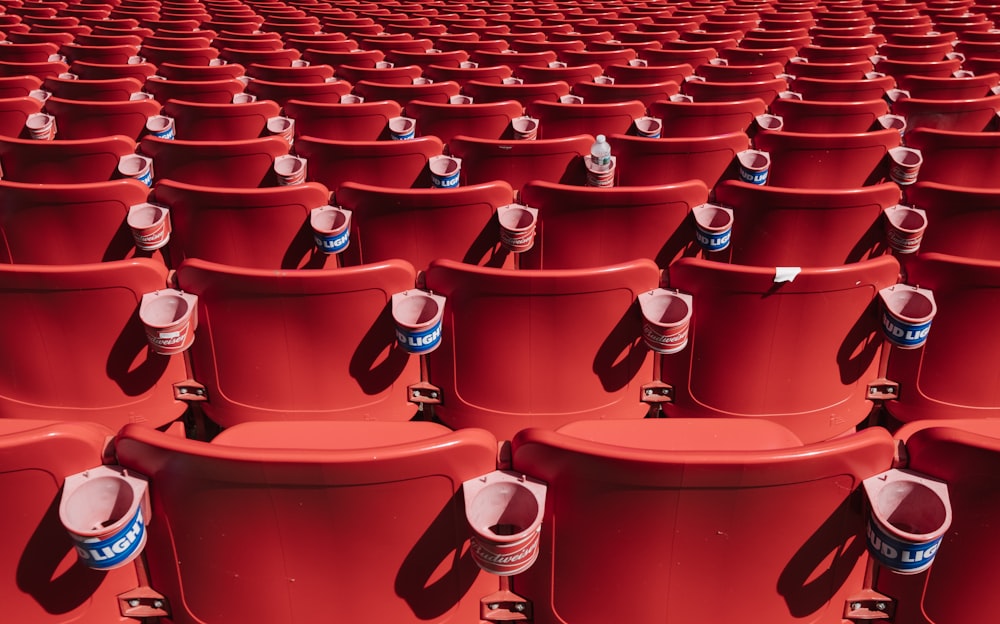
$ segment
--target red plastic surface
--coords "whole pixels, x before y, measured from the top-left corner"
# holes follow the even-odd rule
[[[460,88],[459,83],[447,81],[423,84],[397,85],[362,81],[354,85],[354,93],[363,97],[368,101],[394,100],[405,110],[409,102],[413,100],[420,100],[439,103],[447,103],[451,97],[459,94]]]
[[[742,82],[705,82],[695,81],[685,82],[683,86],[683,92],[693,97],[696,102],[722,102],[757,98],[762,99],[768,106],[776,99],[781,92],[788,90],[788,84],[784,78],[774,78],[776,79]]]
[[[578,135],[570,137],[530,141],[481,139],[464,136],[454,137],[450,143],[451,155],[462,159],[461,179],[463,184],[476,184],[502,179],[518,191],[530,180],[537,180],[582,185],[586,179],[584,156],[589,153],[595,137],[588,135]]]
[[[539,121],[538,137],[543,139],[567,137],[583,134],[595,135],[600,134],[624,134],[630,131],[634,120],[645,115],[647,106],[639,100],[607,103],[589,103],[591,98],[585,98],[584,104],[569,104],[545,101],[536,101],[529,104],[526,113]]]
[[[147,79],[144,86],[144,90],[152,94],[158,102],[163,103],[173,99],[196,102],[221,104],[232,102],[233,96],[244,91],[244,84],[235,79],[205,80],[157,80]]]
[[[936,252],[969,258],[1000,261],[1000,249],[996,244],[1000,231],[1000,188],[983,188],[983,184],[975,187],[954,186],[930,182],[919,182],[907,190],[907,201],[914,206],[926,211],[929,225],[920,244],[920,252]],[[950,151],[942,150],[942,157],[947,158]],[[930,152],[936,156],[938,152]]]
[[[887,178],[888,168],[888,151],[901,144],[900,133],[895,128],[858,133],[803,133],[783,131],[759,131],[755,138],[756,147],[770,154],[771,162],[768,179],[770,185],[798,188],[833,189],[849,189],[877,183]]]
[[[401,108],[397,103],[390,101],[366,102],[345,106],[338,103],[323,103],[292,100],[285,103],[284,112],[295,120],[295,136],[308,136],[323,139],[346,141],[374,141],[388,138],[388,120],[401,115]]]
[[[655,102],[649,106],[650,115],[661,119],[663,123],[662,137],[705,137],[718,134],[746,132],[757,116],[767,112],[767,105],[763,100],[755,98],[748,100],[739,100],[727,102],[683,102],[663,101]]]
[[[806,76],[797,78],[792,84],[791,88],[802,95],[805,100],[836,101],[864,101],[883,98],[888,90],[896,87],[896,80],[890,76],[885,76],[880,78],[860,80],[844,80],[824,78],[816,78]]]
[[[900,384],[899,399],[885,405],[892,416],[903,422],[936,418],[983,418],[1000,416],[1000,387],[991,380],[996,378],[996,368],[990,363],[1000,338],[984,320],[991,318],[991,313],[1000,303],[1000,262],[964,258],[935,253],[921,253],[906,262],[906,282],[932,291],[938,308],[924,347],[911,350],[893,349],[889,357],[888,377]]]
[[[668,99],[680,91],[679,84],[670,81],[644,84],[600,84],[592,82],[580,82],[574,85],[572,90],[574,94],[582,97],[585,103],[605,103],[624,102],[638,100],[648,107],[654,102]]]
[[[120,157],[135,152],[136,143],[130,138],[118,134],[94,139],[41,141],[0,136],[0,167],[6,180],[21,182],[68,184],[106,181],[115,176]]]
[[[987,97],[961,100],[948,100],[905,98],[896,101],[892,107],[893,113],[906,117],[906,128],[909,132],[917,128],[929,128],[962,132],[979,132],[992,129],[1000,107],[1000,95],[991,95]]]
[[[989,189],[997,186],[997,177],[1000,173],[1000,160],[997,150],[1000,145],[1000,132],[954,131],[931,128],[916,128],[906,136],[907,145],[920,150],[924,160],[918,174],[918,181],[939,183],[974,188]]]
[[[861,587],[866,558],[860,500],[861,480],[891,468],[894,447],[890,435],[877,428],[832,441],[800,446],[768,428],[742,428],[742,441],[724,433],[719,441],[702,426],[682,419],[578,423],[556,432],[534,429],[518,433],[513,442],[513,468],[549,484],[537,563],[512,581],[513,590],[534,602],[534,622],[541,624],[676,621],[702,621],[709,610],[712,619],[760,624],[795,619],[824,624],[841,624],[845,599]],[[724,432],[729,421],[716,421]]]
[[[522,202],[539,210],[534,246],[520,256],[520,269],[563,269],[593,267],[623,262],[636,258],[651,258],[661,267],[665,267],[692,247],[694,239],[694,229],[690,215],[692,207],[707,202],[708,190],[702,182],[691,180],[668,185],[643,187],[590,188],[563,185],[539,181],[529,182],[522,191]]]
[[[264,100],[255,102],[235,104],[212,104],[174,100],[164,104],[162,114],[174,118],[176,138],[183,140],[212,141],[255,139],[265,133],[265,128],[269,118],[277,116],[281,110],[275,102]]]
[[[307,179],[320,182],[335,192],[343,183],[348,181],[397,188],[430,187],[430,174],[427,164],[430,157],[442,154],[443,143],[436,137],[428,136],[402,141],[337,141],[305,136],[297,139],[295,145],[296,153],[309,161]]]
[[[416,133],[421,136],[433,135],[441,139],[445,144],[449,144],[456,135],[463,135],[487,139],[500,139],[510,136],[510,123],[513,118],[521,116],[524,111],[522,103],[511,100],[480,103],[476,100],[471,104],[457,105],[426,102],[418,100],[407,103],[406,114],[416,119]]]
[[[281,136],[267,136],[255,139],[218,141],[197,141],[174,139],[165,139],[148,135],[141,142],[141,152],[153,159],[153,172],[157,181],[168,179],[191,184],[249,188],[272,185],[275,178],[272,167],[276,157],[288,153],[289,145]]]
[[[350,83],[342,80],[320,83],[295,83],[273,82],[261,80],[254,80],[247,86],[246,91],[254,95],[259,99],[266,99],[273,100],[283,106],[287,101],[295,99],[316,102],[338,103],[341,97],[351,92],[352,87]]]
[[[991,72],[966,78],[957,78],[951,77],[941,78],[921,76],[905,76],[900,79],[899,84],[900,88],[909,92],[911,97],[926,100],[961,100],[985,97],[992,94],[990,89],[1000,84],[1000,76],[995,72]]]
[[[48,91],[55,97],[73,100],[100,101],[127,101],[131,95],[142,89],[142,81],[130,77],[124,78],[101,80],[65,79],[54,77],[45,80],[42,88]]]
[[[440,258],[497,267],[511,264],[512,257],[500,247],[496,209],[514,202],[513,189],[501,180],[486,183],[449,189],[393,189],[347,182],[337,192],[337,202],[341,206],[352,211],[351,244],[344,253],[344,263],[351,264],[379,262],[394,258],[404,259],[420,270],[425,270],[432,260]]]
[[[659,271],[650,259],[599,268],[558,271],[515,271],[477,267],[443,260],[432,263],[426,275],[427,288],[446,297],[441,346],[430,354],[430,381],[441,388],[444,401],[434,410],[442,422],[454,428],[483,427],[505,440],[527,426],[556,427],[582,418],[643,418],[647,407],[639,401],[639,386],[651,380],[652,358],[641,340],[641,318],[636,301],[637,294],[658,287]]]
[[[716,202],[734,210],[733,230],[730,259],[734,264],[765,266],[836,266],[860,261],[885,253],[887,249],[882,210],[900,203],[901,195],[899,187],[892,182],[852,189],[801,189],[754,185],[731,179],[716,186]]]
[[[60,98],[54,96],[45,101],[45,111],[56,118],[57,139],[100,139],[114,134],[126,136],[137,141],[145,131],[148,118],[160,113],[161,103],[155,100],[115,101],[86,101]]]
[[[20,137],[25,128],[25,123],[29,115],[40,112],[42,105],[40,101],[33,98],[24,96],[25,97],[13,97],[0,99],[0,136]]]
[[[493,82],[484,82],[477,80],[471,80],[464,85],[463,89],[464,93],[472,97],[476,103],[495,102],[513,100],[517,101],[523,106],[527,106],[531,101],[541,100],[555,102],[570,92],[569,85],[563,81],[557,81],[545,83],[501,84]]]
[[[120,616],[116,596],[137,586],[135,567],[127,566],[106,573],[90,569],[79,562],[73,543],[60,522],[58,511],[61,487],[65,477],[101,465],[105,460],[105,448],[113,430],[95,423],[76,423],[13,419],[0,419],[0,488],[5,494],[7,511],[0,520],[4,556],[0,560],[0,574],[5,580],[0,586],[4,617],[12,621],[42,624],[104,624],[134,622]]]
[[[617,184],[624,186],[638,186],[676,183],[693,179],[702,181],[709,188],[714,187],[735,161],[736,153],[749,148],[748,136],[741,132],[699,137],[686,137],[655,139],[620,135],[608,136],[613,156],[617,157]]]
[[[157,355],[148,347],[145,332],[137,313],[142,294],[166,288],[166,267],[152,259],[138,259],[68,266],[0,265],[0,303],[4,311],[4,322],[0,328],[0,350],[15,356],[5,360],[0,378],[0,413],[5,417],[32,418],[39,417],[98,422],[115,429],[131,421],[158,428],[183,414],[185,406],[173,398],[172,384],[186,378],[182,357]]]
[[[498,587],[496,579],[480,572],[465,548],[470,535],[460,493],[462,482],[495,469],[496,440],[486,432],[474,430],[453,433],[433,423],[289,423],[240,425],[220,435],[218,443],[195,442],[129,427],[116,442],[119,462],[150,477],[153,515],[146,552],[153,584],[169,598],[176,623],[321,620],[397,622],[418,620],[443,624],[464,624],[478,620],[479,598]]]
[[[770,110],[772,114],[782,117],[783,123],[782,131],[809,133],[857,133],[866,132],[875,127],[878,118],[889,113],[888,105],[882,99],[848,102],[830,102],[789,99],[778,99],[771,103]]]
[[[689,344],[682,352],[663,357],[662,380],[675,386],[675,401],[664,409],[669,416],[766,418],[787,426],[805,443],[828,439],[851,430],[869,414],[872,406],[867,397],[867,384],[876,378],[882,331],[876,301],[877,291],[898,282],[899,264],[893,257],[885,256],[856,264],[823,268],[802,268],[792,281],[776,282],[775,267],[746,267],[684,257],[667,270],[669,287],[694,295]]]
[[[389,303],[392,293],[414,288],[414,267],[400,260],[349,268],[312,271],[244,269],[189,258],[177,269],[178,288],[199,295],[199,327],[190,353],[193,377],[207,388],[208,400],[202,404],[205,414],[223,426],[258,420],[409,420],[416,410],[409,404],[405,386],[419,380],[418,361],[398,348]],[[263,353],[268,357],[251,357],[250,353]]]

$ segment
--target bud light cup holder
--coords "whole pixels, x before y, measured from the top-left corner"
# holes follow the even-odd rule
[[[870,554],[881,566],[899,574],[916,574],[927,570],[931,565],[944,535],[951,525],[952,515],[947,483],[906,470],[892,469],[866,479],[863,484],[869,505],[869,517],[867,529],[867,543]]]
[[[337,206],[326,205],[313,209],[310,214],[310,224],[313,231],[314,241],[319,251],[328,254],[338,254],[347,249],[350,242],[350,229],[352,212]]]
[[[73,541],[80,562],[93,569],[105,571],[125,566],[139,556],[146,543],[146,525],[150,518],[148,480],[119,466],[99,466],[66,478],[59,506],[60,521]]]
[[[440,344],[445,297],[420,290],[415,289],[393,294],[391,298],[392,315],[396,325],[397,340],[401,348],[411,354],[422,355],[435,350]]]
[[[471,543],[472,556],[481,569],[496,576],[507,576],[517,574],[531,567],[538,555],[539,542],[547,488],[546,484],[517,473],[506,471],[495,471],[463,483],[466,517],[473,532]]]
[[[932,291],[903,284],[888,287],[879,291],[879,296],[882,302],[882,314],[881,318],[884,337],[894,346],[904,349],[914,349],[923,346],[927,339],[937,308]]]

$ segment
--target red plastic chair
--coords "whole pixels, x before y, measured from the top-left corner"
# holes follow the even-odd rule
[[[32,63],[13,61],[0,61],[0,77],[33,76],[43,80],[69,71],[67,64],[62,62],[42,62]]]
[[[1000,286],[1000,262],[954,256],[923,251],[907,261],[906,282],[932,291],[938,309],[923,347],[909,350],[893,349],[889,356],[887,377],[899,384],[899,398],[886,404],[886,408],[896,421],[907,422],[926,419],[947,418],[995,418],[1000,411],[1000,401],[994,384],[982,383],[983,372],[991,369],[988,363],[997,345],[995,333],[983,328],[983,319],[989,319],[997,304],[997,293]]]
[[[212,104],[172,100],[163,105],[163,114],[174,118],[176,138],[184,140],[215,141],[252,139],[260,137],[265,131],[268,119],[279,115],[280,109],[276,102],[265,100],[236,104]]]
[[[209,444],[128,427],[117,440],[118,459],[130,470],[149,476],[155,490],[146,551],[151,573],[178,617],[192,622],[207,617],[220,622],[251,621],[262,616],[270,621],[290,621],[300,614],[346,621],[372,617],[381,622],[406,620],[418,612],[432,614],[442,624],[466,623],[480,616],[480,598],[496,590],[497,580],[483,572],[467,557],[453,557],[465,548],[471,532],[463,516],[461,483],[495,470],[496,440],[484,431],[452,432],[435,423],[322,422],[300,423],[247,423],[225,431]],[[338,591],[275,592],[275,587],[294,578],[296,586],[319,588],[331,583]],[[327,528],[317,540],[317,520]],[[319,387],[330,388],[330,379],[318,379]],[[441,567],[426,567],[431,560]],[[364,554],[379,551],[378,558]]]
[[[9,44],[0,46],[0,61],[7,63],[43,63],[49,61],[49,57],[59,52],[59,46],[54,43],[27,43],[25,44]]]
[[[0,465],[7,505],[19,511],[5,520],[2,547],[6,555],[0,562],[0,574],[9,580],[0,585],[0,595],[6,615],[16,621],[54,624],[68,621],[89,622],[112,622],[121,620],[118,596],[136,588],[139,583],[135,565],[129,565],[107,572],[92,570],[77,563],[76,551],[59,518],[59,500],[63,481],[68,476],[94,468],[106,461],[107,442],[116,430],[91,422],[66,422],[5,418],[0,420]]]
[[[898,44],[889,42],[879,47],[878,54],[886,57],[891,60],[924,62],[941,61],[945,59],[945,55],[954,51],[954,48],[950,42],[945,42],[922,45],[912,45]]]
[[[368,101],[376,101],[391,100],[396,102],[405,110],[409,102],[413,100],[420,100],[439,103],[448,103],[451,97],[458,95],[461,87],[456,82],[437,82],[426,84],[419,84],[399,85],[362,81],[354,85],[354,93],[363,97]]]
[[[991,95],[991,89],[1000,83],[1000,75],[995,72],[965,78],[938,78],[922,76],[903,76],[898,83],[900,88],[909,92],[911,98],[938,100],[959,100],[981,98]]]
[[[527,83],[549,83],[559,81],[565,82],[571,87],[580,82],[591,82],[597,77],[603,74],[603,68],[595,62],[587,65],[582,65],[562,67],[544,67],[525,65],[517,68],[516,75],[521,78]]]
[[[684,137],[656,139],[621,135],[607,136],[613,155],[617,157],[616,174],[617,184],[621,186],[640,186],[670,184],[690,180],[700,180],[709,188],[713,188],[732,166],[738,153],[749,148],[749,140],[744,132],[697,137]]]
[[[378,50],[351,50],[331,51],[309,48],[301,56],[313,64],[325,64],[336,68],[343,65],[366,67],[374,67],[377,62],[384,60],[385,54]]]
[[[767,112],[767,105],[763,100],[755,98],[748,100],[741,100],[726,102],[686,102],[660,101],[652,103],[649,107],[649,114],[662,120],[663,125],[661,137],[700,137],[737,132],[746,132],[757,117]]]
[[[344,263],[350,265],[379,262],[394,258],[403,258],[419,270],[425,270],[432,260],[445,258],[467,263],[498,267],[511,264],[511,255],[501,249],[496,214],[497,207],[513,203],[514,195],[511,186],[501,180],[482,184],[446,189],[393,189],[346,182],[338,191],[336,197],[339,205],[352,211],[351,243],[343,255]]]
[[[471,58],[482,66],[508,65],[514,73],[521,65],[531,65],[544,67],[557,60],[556,52],[549,50],[534,52],[495,52],[482,50],[474,53]]]
[[[698,621],[708,601],[720,621],[741,621],[750,609],[763,622],[777,622],[794,613],[815,622],[836,622],[843,615],[843,605],[860,592],[866,562],[860,482],[892,467],[893,441],[885,430],[874,428],[836,440],[803,445],[787,429],[765,422],[724,419],[704,422],[688,419],[650,419],[639,421],[582,421],[551,431],[531,428],[516,435],[512,444],[513,469],[548,484],[537,562],[512,580],[513,591],[533,602],[535,623],[569,622],[595,624],[620,618],[629,622]],[[718,582],[726,588],[727,600],[712,600]],[[591,522],[580,524],[561,520],[586,513]],[[809,571],[823,576],[821,587],[809,584]],[[585,607],[585,597],[599,594],[608,598]],[[595,575],[587,563],[599,563],[604,573]],[[610,584],[599,581],[604,575],[617,580]]]
[[[185,404],[175,399],[172,385],[187,378],[182,357],[156,354],[148,347],[146,333],[137,313],[142,294],[166,288],[167,270],[162,263],[144,257],[103,263],[50,266],[36,265],[0,265],[0,296],[6,321],[0,329],[0,343],[4,352],[16,356],[16,373],[0,377],[0,411],[5,417],[36,418],[96,422],[115,430],[130,422],[158,428],[177,419],[185,410]]]
[[[900,264],[890,255],[843,266],[784,271],[771,267],[748,267],[683,257],[668,269],[667,287],[693,295],[689,343],[683,352],[662,357],[662,380],[674,387],[674,401],[664,409],[670,417],[739,417],[770,420],[787,427],[806,444],[826,440],[853,430],[873,409],[866,386],[876,379],[881,345],[881,323],[874,304],[877,291],[896,283]],[[741,340],[731,340],[736,330]]]
[[[46,79],[42,87],[56,97],[74,100],[97,101],[128,101],[131,95],[141,90],[143,83],[135,78],[125,78],[106,80],[61,79],[56,77]]]
[[[863,80],[866,74],[872,72],[874,67],[871,62],[867,60],[851,62],[830,62],[826,63],[812,62],[800,62],[792,60],[786,67],[786,72],[798,78],[815,78],[833,80]]]
[[[256,79],[274,82],[309,83],[321,83],[334,76],[334,68],[328,65],[312,64],[302,67],[294,66],[274,66],[258,64],[251,64],[246,66],[247,75]]]
[[[422,68],[431,65],[436,65],[457,67],[469,58],[469,52],[463,50],[441,51],[434,52],[428,51],[415,51],[391,50],[386,53],[386,58],[398,65],[415,65]]]
[[[352,84],[342,80],[320,83],[282,83],[259,80],[252,80],[246,88],[247,92],[254,95],[259,99],[273,100],[282,106],[290,100],[299,100],[326,103],[339,103],[341,97],[351,92]]]
[[[0,168],[3,172],[3,179],[16,182],[65,184],[107,181],[115,176],[120,158],[135,152],[136,142],[127,136],[115,135],[91,139],[43,141],[0,136]]]
[[[143,154],[153,159],[153,171],[156,182],[169,179],[196,185],[253,188],[264,186],[274,186],[276,179],[272,168],[276,157],[287,154],[289,149],[287,141],[279,136],[267,136],[255,139],[218,141],[169,140],[150,135],[142,139],[139,149]]]
[[[700,66],[697,71],[697,75],[709,82],[749,82],[763,80],[772,80],[784,73],[784,63],[772,62],[770,63],[749,65],[719,65],[708,63]]]
[[[473,68],[453,67],[447,67],[435,65],[430,65],[423,69],[423,76],[435,81],[455,81],[464,89],[467,84],[472,81],[500,84],[504,79],[510,77],[514,74],[508,66],[502,65],[489,67],[481,66]]]
[[[995,538],[989,521],[997,512],[997,499],[990,494],[998,487],[996,475],[1000,456],[1000,435],[995,422],[987,419],[953,418],[947,409],[933,419],[910,424],[898,431],[895,438],[905,445],[907,459],[904,468],[947,483],[953,522],[942,540],[930,572],[913,575],[880,574],[875,588],[898,598],[896,616],[914,624],[953,623],[987,617],[1000,607],[996,597],[990,590],[995,580],[994,572],[978,560],[983,549],[995,547]],[[954,600],[959,601],[953,609],[946,606]]]
[[[248,67],[253,64],[268,65],[278,67],[290,67],[292,62],[301,58],[301,53],[295,49],[258,50],[233,48],[222,48],[219,53],[219,57],[231,63],[237,63]]]
[[[876,63],[875,70],[898,79],[908,75],[916,75],[932,77],[948,77],[961,68],[961,61],[957,59],[951,59],[936,61],[912,61],[887,59]]]
[[[399,259],[357,267],[306,271],[241,268],[189,258],[177,270],[176,279],[179,289],[198,295],[199,328],[189,354],[194,378],[206,387],[209,400],[201,404],[206,415],[224,427],[250,421],[355,420],[410,420],[416,409],[409,402],[405,384],[419,381],[418,357],[411,357],[396,345],[394,323],[389,311],[391,294],[414,288],[414,267]],[[270,357],[261,360],[246,357],[247,340]],[[316,348],[317,331],[336,349]]]
[[[393,101],[367,102],[347,105],[290,100],[285,103],[284,112],[295,120],[295,136],[310,136],[323,139],[346,141],[373,141],[389,138],[388,120],[401,115],[401,107]]]
[[[768,107],[774,100],[778,98],[780,93],[788,90],[788,84],[784,78],[774,78],[776,79],[745,82],[724,82],[690,81],[684,83],[683,88],[684,93],[691,96],[696,102],[724,102],[757,98],[763,100]]]
[[[851,63],[861,61],[870,61],[870,57],[877,54],[877,44],[841,45],[827,45],[807,45],[798,50],[798,56],[805,58],[810,62],[823,63]]]
[[[336,141],[307,136],[301,136],[295,142],[296,153],[308,160],[307,179],[320,182],[335,193],[343,183],[350,181],[393,188],[431,187],[428,163],[430,157],[442,154],[443,144],[436,136],[425,136],[403,141]]]
[[[129,207],[146,201],[149,188],[133,178],[101,182],[78,184],[24,183],[0,180],[0,262],[16,264],[55,264],[72,265],[125,259],[137,254],[132,236],[125,222]]]
[[[906,131],[909,132],[917,128],[926,128],[962,132],[980,132],[994,128],[997,114],[1000,109],[1000,95],[991,95],[987,97],[962,100],[937,100],[909,98],[902,98],[892,104],[892,113],[906,117]]]
[[[782,117],[783,123],[782,130],[786,131],[806,133],[851,133],[866,132],[874,127],[879,117],[889,113],[889,107],[883,99],[865,101],[843,102],[831,102],[789,99],[778,99],[771,103],[770,110],[772,114]]]
[[[522,428],[534,426],[553,428],[584,418],[642,419],[647,407],[639,401],[639,386],[652,379],[652,359],[641,343],[641,320],[635,308],[637,294],[658,287],[659,271],[650,259],[597,268],[559,271],[516,271],[480,267],[443,260],[432,263],[426,275],[426,287],[446,298],[440,347],[429,355],[432,382],[441,389],[442,403],[434,411],[443,423],[453,428],[482,427],[507,440]]]
[[[513,100],[457,105],[436,103],[414,100],[407,104],[407,114],[416,119],[416,133],[421,136],[434,135],[449,145],[455,136],[462,135],[488,139],[511,138],[510,126],[511,120],[522,115],[523,107],[521,103]]]
[[[864,101],[883,98],[887,91],[896,87],[896,80],[890,76],[885,76],[880,78],[859,80],[839,80],[822,78],[800,77],[795,79],[792,85],[792,89],[802,95],[804,100],[831,101]]]
[[[199,66],[206,66],[220,56],[219,50],[213,47],[193,48],[163,48],[147,45],[143,45],[140,49],[140,54],[150,63],[157,65],[167,62],[184,65]]]
[[[694,73],[693,67],[685,62],[670,66],[659,66],[653,65],[643,66],[621,65],[612,64],[605,68],[605,74],[614,79],[616,84],[645,84],[672,81],[680,84],[687,77]]]
[[[694,245],[694,231],[690,221],[691,208],[708,200],[708,189],[701,181],[690,180],[673,184],[643,187],[589,188],[534,181],[525,185],[520,199],[523,203],[539,211],[535,241],[531,249],[521,254],[519,269],[573,269],[607,265],[638,258],[651,259],[664,268]]]
[[[754,137],[757,148],[770,154],[771,162],[767,184],[795,188],[842,189],[856,188],[880,182],[887,178],[888,151],[901,145],[901,136],[896,128],[859,133],[833,133],[825,134],[762,130]]]
[[[310,210],[329,204],[331,194],[323,185],[313,183],[267,188],[241,188],[191,185],[167,179],[158,184],[149,200],[169,207],[172,227],[169,248],[171,264],[176,267],[186,258],[196,258],[233,266],[264,269],[323,268],[331,258],[317,250],[309,223]]]
[[[797,55],[797,48],[790,46],[782,47],[758,48],[736,47],[727,48],[720,51],[720,57],[729,61],[730,65],[754,65],[778,63],[783,66],[793,57]]]
[[[145,132],[145,127],[149,117],[159,114],[161,107],[160,103],[155,100],[115,101],[83,101],[50,97],[45,104],[45,110],[56,118],[57,134],[58,139],[95,139],[117,134],[136,140]]]
[[[235,79],[228,79],[208,81],[183,81],[147,79],[143,89],[153,95],[156,100],[162,103],[172,99],[194,102],[222,104],[232,102],[233,96],[244,91],[243,83]]]
[[[700,66],[719,56],[718,52],[715,48],[705,47],[704,48],[680,50],[676,49],[663,49],[659,50],[653,49],[644,50],[640,57],[648,62],[649,66],[672,66],[680,64],[687,64],[696,69]]]
[[[680,91],[679,84],[672,82],[666,82],[646,84],[601,84],[590,82],[579,82],[573,86],[572,92],[576,95],[582,97],[585,103],[603,104],[638,100],[648,107],[654,102],[668,99]]]
[[[569,85],[562,81],[548,83],[502,84],[482,82],[474,80],[465,84],[463,91],[477,102],[483,103],[515,100],[525,107],[533,101],[539,100],[555,102],[570,92]]]
[[[42,102],[31,97],[13,97],[0,99],[0,136],[18,137],[24,134],[26,120],[29,115],[40,112],[42,107]]]
[[[66,57],[68,62],[84,61],[99,64],[127,64],[130,58],[137,55],[140,46],[126,44],[110,46],[104,45],[93,46],[81,45],[65,45],[60,48],[60,52]]]
[[[77,74],[81,79],[92,80],[105,80],[125,78],[133,78],[143,83],[156,72],[156,66],[149,62],[136,64],[106,65],[77,61],[67,71]],[[54,72],[48,76],[54,76],[67,70]]]
[[[530,141],[484,139],[465,136],[455,136],[449,144],[452,156],[462,159],[461,184],[478,184],[496,180],[506,181],[516,190],[520,190],[530,180],[542,180],[567,184],[583,185],[587,179],[584,158],[590,151],[595,138],[589,134],[568,137]]]
[[[42,83],[42,79],[29,75],[19,75],[21,76],[0,77],[0,99],[26,97],[31,90],[39,89]]]
[[[365,81],[384,84],[403,85],[413,85],[414,80],[422,75],[422,69],[416,65],[399,66],[388,68],[376,68],[345,65],[340,65],[336,70],[337,77],[354,84],[360,81]]]
[[[1000,262],[1000,251],[995,243],[997,234],[1000,230],[1000,189],[950,185],[934,182],[920,181],[907,189],[907,203],[926,212],[929,225],[920,244],[920,252],[934,252],[968,258]],[[942,157],[949,157],[946,151]]]
[[[561,60],[572,66],[579,66],[592,64],[596,64],[603,68],[615,64],[626,64],[630,61],[636,59],[637,55],[635,50],[628,48],[618,50],[587,50],[583,51],[565,50],[558,53],[560,60]]]
[[[532,102],[527,108],[527,114],[539,121],[538,137],[543,139],[573,136],[583,134],[626,134],[632,127],[634,120],[645,115],[646,111],[645,104],[637,100],[621,102],[589,104],[586,99],[584,104],[569,104],[540,101]]]
[[[919,172],[918,180],[960,186],[979,188],[996,188],[995,180],[1000,173],[1000,162],[997,158],[996,151],[1000,146],[1000,132],[959,132],[924,127],[915,129],[907,134],[907,145],[921,150],[924,160]]]
[[[892,182],[853,189],[801,189],[755,185],[729,179],[716,186],[715,202],[733,210],[734,214],[730,259],[733,264],[761,266],[835,266],[857,262],[884,254],[887,250],[882,211],[901,202],[900,188]]]
[[[245,69],[242,65],[232,64],[209,66],[189,66],[170,63],[162,63],[157,66],[157,73],[167,79],[174,81],[206,81],[229,80],[245,75]]]

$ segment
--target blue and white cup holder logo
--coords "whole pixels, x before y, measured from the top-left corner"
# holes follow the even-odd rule
[[[660,118],[648,116],[636,118],[633,122],[638,136],[649,138],[661,138],[663,124]]]
[[[706,203],[692,208],[695,225],[695,236],[698,243],[705,251],[716,252],[725,250],[730,244],[734,219],[733,210],[714,204]]]
[[[738,153],[737,157],[739,164],[739,172],[740,180],[751,184],[760,185],[764,185],[767,181],[771,162],[770,155],[766,152],[758,150],[745,150]]]
[[[415,132],[416,120],[412,118],[401,116],[388,119],[388,127],[393,140],[408,140],[415,138]]]
[[[173,140],[175,137],[175,123],[173,118],[163,115],[155,115],[148,118],[146,125],[146,130],[153,136],[167,140]]]
[[[445,297],[420,290],[415,289],[393,294],[391,299],[392,313],[396,326],[396,335],[399,346],[410,354],[420,355],[429,353],[437,348],[441,341],[443,312],[446,301]]]
[[[884,336],[894,345],[903,349],[914,349],[923,346],[927,339],[937,308],[932,291],[903,284],[885,288],[879,291],[881,302],[881,322]]]
[[[153,172],[153,161],[149,157],[136,154],[129,154],[120,158],[118,167],[118,171],[122,176],[134,178],[138,180],[147,186],[152,187],[154,175]]]
[[[432,183],[435,188],[454,188],[459,186],[462,160],[451,156],[440,155],[431,157],[428,164],[431,173]]]
[[[146,543],[146,525],[149,519],[148,483],[146,479],[117,466],[100,466],[66,478],[59,508],[60,519],[74,543],[79,560],[88,567],[98,570],[111,570],[128,564],[140,554]]]
[[[310,214],[310,224],[312,228],[315,244],[320,251],[327,254],[337,254],[345,250],[350,242],[350,228],[352,215],[351,211],[335,206],[328,205],[313,209]]]
[[[868,551],[875,560],[884,567],[898,574],[916,574],[927,570],[931,565],[946,531],[951,527],[952,514],[947,483],[904,470],[893,469],[864,480],[863,484],[869,505],[869,517],[866,533]]]

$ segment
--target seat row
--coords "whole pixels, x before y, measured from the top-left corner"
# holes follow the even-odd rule
[[[96,424],[0,419],[0,464],[11,517],[4,523],[1,595],[6,614],[25,622],[105,622],[159,616],[178,622],[292,621],[298,617],[466,623],[483,617],[526,616],[540,624],[604,622],[612,618],[645,621],[699,618],[723,581],[727,598],[711,607],[718,618],[760,623],[804,618],[823,624],[839,624],[845,614],[888,613],[916,624],[948,624],[987,618],[1000,608],[994,593],[978,591],[996,582],[996,570],[981,563],[982,548],[996,540],[989,521],[997,512],[1000,432],[994,420],[929,421],[905,427],[894,436],[876,427],[825,442],[803,443],[788,431],[767,422],[726,420],[710,428],[694,420],[583,421],[554,430],[528,429],[513,439],[497,472],[496,438],[481,429],[454,432],[433,423],[312,422],[240,424],[205,443],[131,424],[117,433]],[[949,523],[929,571],[901,576],[880,564],[867,576],[865,482],[902,472],[916,484],[944,483]],[[143,557],[108,572],[89,569],[59,521],[68,519],[61,507],[88,495],[69,486],[69,476],[99,472],[102,466],[148,482],[148,497],[131,504],[144,512]],[[536,535],[518,573],[501,578],[479,568],[472,552],[498,514],[508,529]],[[516,478],[531,481],[533,494],[506,501],[506,511],[479,511],[476,482]],[[116,521],[122,510],[94,509]],[[926,506],[938,521],[942,512]]]

